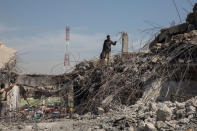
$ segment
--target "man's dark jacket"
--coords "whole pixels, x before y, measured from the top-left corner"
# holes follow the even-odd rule
[[[103,51],[107,52],[107,53],[111,51],[111,45],[116,45],[116,42],[114,42],[110,40],[107,40],[107,38],[104,42],[103,47]]]
[[[110,40],[105,39],[107,40],[104,41],[103,48],[103,49],[101,53],[100,58],[102,59],[106,57],[106,53],[109,53],[111,50],[111,45],[116,45],[116,41],[114,42]]]

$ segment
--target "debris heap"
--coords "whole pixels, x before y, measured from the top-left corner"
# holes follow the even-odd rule
[[[158,97],[162,94],[161,89],[168,87],[163,87],[164,84],[169,81],[173,81],[178,83],[181,81],[189,81],[195,79],[196,73],[195,67],[197,55],[197,32],[195,24],[189,20],[187,20],[187,23],[182,24],[168,28],[162,29],[160,34],[157,35],[155,39],[151,42],[149,47],[149,51],[134,53],[128,53],[126,56],[124,53],[124,60],[121,54],[115,55],[111,61],[111,64],[106,66],[104,65],[100,65],[98,61],[83,61],[77,65],[73,72],[71,72],[73,80],[76,111],[82,113],[90,111],[97,112],[97,107],[103,107],[106,111],[110,108],[112,108],[116,105],[130,105],[135,104],[137,100],[142,97],[145,103],[152,100],[162,100]],[[189,95],[184,99],[186,100],[196,95],[197,95],[197,92],[188,94],[183,91],[189,90],[186,88],[178,92],[174,89],[169,91],[171,92],[166,95],[169,98],[165,100],[170,100],[173,94],[178,95]],[[193,14],[197,13],[196,9],[197,5],[196,3]]]
[[[77,65],[75,70],[72,72],[73,76],[73,82],[75,93],[75,104],[79,107],[80,111],[90,110],[93,111],[95,107],[102,106],[106,106],[110,105],[109,103],[121,104],[130,105],[134,104],[138,99],[142,97],[144,91],[146,90],[147,86],[151,86],[153,82],[157,82],[161,81],[163,83],[169,80],[173,80],[178,81],[182,79],[186,79],[187,76],[183,76],[179,77],[178,74],[191,71],[190,66],[191,65],[196,63],[197,53],[197,43],[197,31],[194,30],[187,33],[174,35],[171,39],[169,43],[162,44],[160,43],[155,44],[156,48],[154,52],[146,52],[132,53],[128,54],[126,59],[122,59],[121,55],[115,55],[112,61],[111,65],[99,67],[97,62],[93,61],[86,61],[81,63]],[[191,77],[195,74],[190,73]]]

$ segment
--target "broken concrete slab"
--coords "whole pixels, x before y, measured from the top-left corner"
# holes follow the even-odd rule
[[[164,121],[172,119],[171,118],[172,112],[173,111],[164,104],[160,104],[157,111],[157,121]]]

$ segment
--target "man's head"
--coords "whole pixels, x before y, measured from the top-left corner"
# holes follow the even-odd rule
[[[15,82],[14,78],[13,80],[12,78],[10,81],[11,84],[14,84]]]
[[[110,40],[110,35],[107,35],[107,39]]]

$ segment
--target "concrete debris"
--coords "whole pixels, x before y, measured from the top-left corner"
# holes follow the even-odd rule
[[[180,109],[177,105],[178,104],[168,101],[164,103],[162,102],[158,102],[142,103],[138,102],[130,107],[126,106],[116,106],[116,109],[111,112],[106,113],[103,115],[97,115],[89,112],[83,115],[73,114],[73,119],[65,119],[55,120],[51,122],[53,123],[47,122],[42,122],[37,124],[37,129],[41,129],[50,130],[55,129],[55,127],[59,130],[60,128],[70,130],[70,129],[86,131],[87,129],[92,130],[113,130],[117,131],[120,130],[149,131],[172,130],[183,131],[189,129],[193,130],[197,129],[197,115],[196,111],[192,111],[188,112],[186,111],[182,111],[182,117],[180,118],[178,113]],[[32,129],[33,127],[31,123],[26,125],[21,126],[22,124],[9,126],[5,123],[1,123],[0,128],[5,129],[9,128],[13,129],[17,126],[18,128],[22,128],[21,130],[29,128]],[[161,114],[163,115],[170,114],[167,121],[165,121],[158,119],[158,111],[161,110],[166,113]],[[197,101],[197,97],[194,98],[182,103],[186,108],[190,108],[189,105],[191,101]],[[155,105],[156,109],[151,109],[149,108],[151,104]],[[161,109],[161,105],[166,107],[163,108],[165,109]],[[68,129],[68,124],[70,127]]]
[[[171,109],[166,106],[166,105],[162,103],[159,105],[159,109],[157,111],[157,120],[160,121],[165,121],[170,119],[172,114],[172,113]]]
[[[153,124],[151,123],[146,123],[145,126],[144,131],[157,131],[157,130]]]
[[[98,113],[99,115],[103,115],[105,111],[104,110],[104,109],[100,107],[96,108],[98,109]]]

